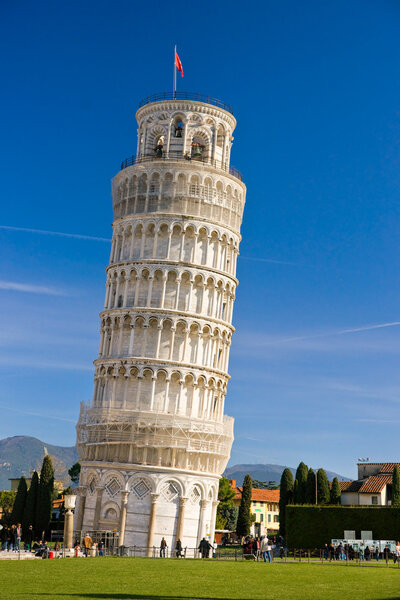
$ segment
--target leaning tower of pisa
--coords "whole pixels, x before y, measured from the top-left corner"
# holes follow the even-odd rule
[[[230,154],[236,121],[229,106],[217,100],[193,94],[180,93],[146,98],[137,110],[138,134],[136,156],[125,160],[112,182],[114,219],[111,255],[107,273],[105,306],[102,313],[99,355],[95,362],[94,398],[88,405],[82,404],[77,429],[77,445],[82,465],[74,529],[83,531],[118,530],[120,545],[153,548],[164,536],[171,549],[179,537],[187,548],[197,547],[200,539],[207,536],[213,542],[217,503],[218,481],[227,464],[233,440],[233,419],[223,414],[227,388],[229,351],[233,332],[232,313],[237,281],[235,274],[246,189],[239,172],[230,166]]]

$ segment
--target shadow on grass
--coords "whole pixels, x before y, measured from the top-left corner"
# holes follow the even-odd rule
[[[254,599],[236,598],[222,598],[198,596],[175,596],[136,594],[101,593],[74,593],[70,594],[57,594],[57,597],[62,597],[64,596],[70,598],[75,597],[96,600],[252,600]],[[392,596],[385,598],[381,598],[378,600],[400,600],[400,596]],[[51,594],[44,593],[40,596],[50,596],[53,598],[55,597]]]
[[[76,597],[94,600],[251,600],[253,599],[239,598],[229,598],[196,596],[177,596],[174,594],[173,596],[140,594],[100,593],[84,593],[58,593],[56,597],[62,597],[64,596],[68,598]],[[389,598],[381,600],[400,600],[396,598]],[[53,596],[50,594],[42,593],[41,596]]]

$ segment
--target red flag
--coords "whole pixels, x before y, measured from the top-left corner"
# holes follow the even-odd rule
[[[177,52],[175,50],[175,66],[179,72],[180,72],[182,77],[184,76],[182,64]]]

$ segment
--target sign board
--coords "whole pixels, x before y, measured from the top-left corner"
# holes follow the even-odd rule
[[[364,540],[372,540],[373,538],[373,532],[371,531],[361,531],[361,539]]]
[[[342,536],[346,539],[352,540],[356,539],[356,534],[355,530],[344,530],[344,536]]]

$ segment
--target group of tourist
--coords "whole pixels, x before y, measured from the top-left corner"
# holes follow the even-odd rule
[[[279,555],[282,559],[284,555],[284,547],[283,540],[278,539],[275,537],[270,539],[268,536],[256,537],[247,536],[244,540],[242,545],[243,549],[243,554],[245,557],[252,558],[255,560],[260,560],[261,556],[265,562],[272,562],[277,548],[279,548]]]
[[[360,545],[359,549],[355,550],[351,544],[339,544],[335,547],[332,543],[324,545],[323,552],[323,558],[327,561],[341,560],[350,561],[357,559],[368,562],[374,559],[375,561],[384,560],[386,561],[393,557],[394,562],[400,561],[400,542],[397,540],[395,551],[392,553],[388,544],[387,543],[381,553],[379,546]]]
[[[214,548],[207,539],[203,537],[199,544],[198,549],[202,558],[209,558],[210,554],[210,550]],[[183,549],[181,540],[178,538],[175,545],[175,554],[176,558],[181,558],[185,556]],[[160,557],[164,559],[167,555],[167,543],[164,537],[163,537],[160,543]]]
[[[32,543],[34,542],[34,534],[32,525],[30,525],[24,532],[20,523],[9,526],[5,524],[1,526],[0,534],[1,548],[2,551],[17,552],[21,551],[21,542],[23,541],[25,551],[30,551],[32,547]]]

